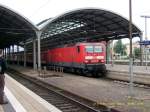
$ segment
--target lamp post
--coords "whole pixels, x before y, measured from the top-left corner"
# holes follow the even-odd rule
[[[147,40],[147,18],[150,18],[150,16],[144,15],[140,16],[143,18],[145,18],[145,40]]]
[[[130,61],[129,59],[130,63],[129,67],[130,81],[130,91],[129,92],[131,93],[129,93],[132,98],[133,94],[133,61],[132,48],[132,0],[129,0],[129,32],[130,46]]]
[[[150,16],[143,15],[140,17],[145,18],[145,40],[147,41],[148,40],[147,37],[147,18],[150,18]],[[145,46],[145,59],[146,71],[147,69],[147,53],[146,44]]]

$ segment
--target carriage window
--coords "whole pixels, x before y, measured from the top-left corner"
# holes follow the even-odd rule
[[[94,51],[95,52],[100,53],[98,52],[102,52],[102,46],[95,46]]]
[[[93,46],[85,46],[86,50],[86,52],[93,53]]]

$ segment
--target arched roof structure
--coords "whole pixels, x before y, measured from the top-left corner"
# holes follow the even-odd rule
[[[41,38],[43,39],[42,42],[42,48],[49,48],[70,43],[74,43],[84,41],[100,41],[104,40],[107,41],[113,39],[129,38],[128,37],[128,20],[121,16],[112,12],[100,9],[94,9],[90,8],[86,9],[81,9],[68,12],[57,17],[48,19],[38,24],[38,27],[34,25],[27,19],[11,9],[5,6],[1,5],[0,6],[0,18],[1,16],[0,23],[0,48],[8,47],[9,46],[14,44],[18,44],[21,42],[31,38],[36,37],[36,31],[41,30],[42,32]],[[136,36],[140,36],[141,31],[134,25],[133,26],[133,37]]]
[[[46,20],[42,24],[38,24],[38,27],[43,31],[42,34],[41,38],[44,38],[42,44],[43,42],[43,47],[49,48],[52,47],[70,43],[74,43],[84,41],[100,41],[104,40],[106,41],[114,39],[128,38],[129,30],[128,32],[129,26],[129,21],[123,17],[115,13],[106,10],[98,9],[89,8],[85,9],[81,9],[68,12],[57,17],[52,19]],[[133,23],[133,37],[142,35],[141,34],[141,32],[139,28],[137,28]]]
[[[32,38],[36,36],[36,32],[34,31],[38,30],[36,26],[35,26],[28,20],[24,17],[19,14],[11,9],[5,6],[1,5],[0,6],[0,48],[4,48],[10,46],[10,45],[19,44],[19,42],[24,41],[30,38]]]

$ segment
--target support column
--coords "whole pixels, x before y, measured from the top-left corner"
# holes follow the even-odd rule
[[[4,54],[4,49],[2,49],[3,59],[5,57]]]
[[[10,54],[11,54],[10,50],[11,52],[11,47],[9,45],[9,62],[10,64],[11,56]]]
[[[5,58],[5,48],[3,48],[3,58]]]
[[[13,65],[14,64],[15,64],[15,60],[14,59],[15,57],[14,45],[12,45],[12,49],[11,56],[12,61],[11,59]],[[13,61],[13,60],[14,60],[14,61]]]
[[[7,57],[7,50],[6,52],[7,48],[5,48],[5,60]]]
[[[40,39],[41,35],[41,31],[36,31],[37,37],[38,43],[37,41],[38,47],[38,66],[39,76],[41,72],[41,50],[40,41],[41,37]]]
[[[5,48],[5,56],[6,66],[7,64],[7,48]]]
[[[24,67],[26,67],[26,43],[24,43]]]
[[[114,55],[113,44],[113,40],[111,40],[111,44],[110,42],[111,46],[110,45],[111,54],[111,64],[113,68],[114,65]]]
[[[37,57],[36,54],[36,39],[34,37],[33,42],[33,67],[35,71],[37,69],[36,60],[37,60],[36,57]]]
[[[17,44],[17,65],[19,65],[19,46]]]
[[[7,63],[7,48],[5,48],[5,57]]]
[[[106,64],[108,64],[108,45],[109,41],[106,41]]]
[[[10,45],[7,49],[7,61],[9,64],[10,58]]]
[[[143,46],[140,44],[140,66],[143,66]],[[140,39],[140,43],[143,41],[143,36],[142,38],[143,35],[141,33]]]
[[[129,32],[130,46],[130,52],[129,65],[129,71],[130,79],[130,83],[129,87],[130,85],[129,92],[130,97],[133,97],[134,94],[133,91],[134,93],[133,88],[134,87],[133,84],[134,82],[133,77],[134,79],[133,74],[133,55],[132,50],[133,52],[132,45],[132,35],[133,31],[132,27],[133,29],[132,24],[132,0],[129,0]]]
[[[10,47],[10,61],[12,65],[11,58],[12,60],[12,52],[13,54],[12,49],[12,44]]]
[[[3,58],[5,58],[5,48],[3,48]]]

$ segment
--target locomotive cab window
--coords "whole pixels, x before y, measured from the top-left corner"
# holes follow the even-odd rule
[[[94,48],[94,52],[100,53],[101,51],[102,53],[102,46],[95,46]]]
[[[93,50],[93,48],[95,47],[91,46],[85,46],[85,48],[86,52],[93,53],[94,48]]]

